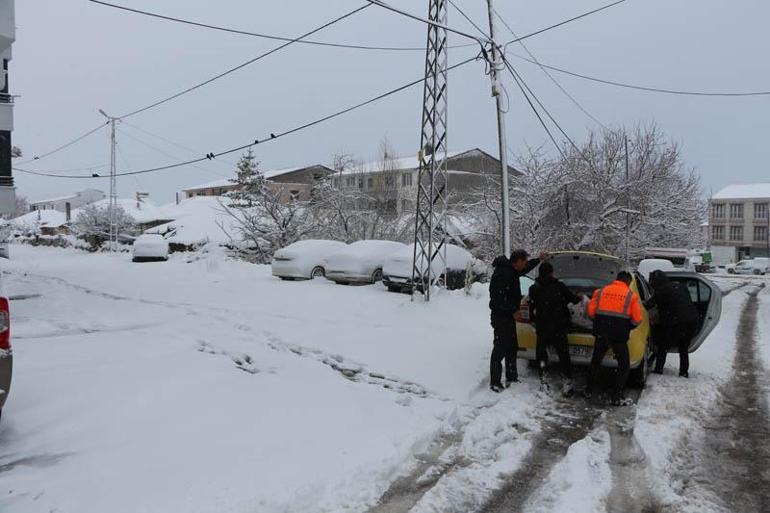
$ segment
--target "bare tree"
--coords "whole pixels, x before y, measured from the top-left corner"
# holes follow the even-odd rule
[[[110,229],[110,208],[106,205],[101,206],[92,204],[80,209],[71,227],[74,234],[88,243],[94,251],[99,250],[105,242],[109,239]],[[135,220],[119,206],[117,208],[117,218],[118,232],[119,236],[131,236],[136,235],[138,231]]]
[[[225,200],[220,202],[222,211],[228,214],[234,221],[235,228],[241,240],[247,242],[251,250],[255,252],[258,261],[265,263],[270,261],[275,251],[301,239],[314,232],[316,228],[309,202],[289,199],[283,184],[269,182],[259,170],[253,154],[250,149],[239,161],[235,182],[238,186],[235,190],[227,194]]]

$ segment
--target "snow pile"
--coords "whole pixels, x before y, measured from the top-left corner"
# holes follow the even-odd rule
[[[10,222],[13,228],[20,230],[29,230],[41,227],[45,227],[58,228],[66,223],[66,217],[65,213],[54,210],[36,210],[13,219]]]

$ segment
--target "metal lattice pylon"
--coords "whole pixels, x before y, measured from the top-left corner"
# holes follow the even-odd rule
[[[426,300],[430,300],[431,289],[443,275],[446,268],[445,227],[447,204],[447,58],[448,44],[446,26],[448,5],[446,0],[430,0],[429,21],[436,23],[428,25],[428,32],[426,52],[424,94],[422,116],[421,143],[419,154],[419,171],[416,204],[415,239],[412,279],[412,292],[421,291]]]

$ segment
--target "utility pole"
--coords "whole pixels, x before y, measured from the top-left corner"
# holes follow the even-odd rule
[[[109,233],[109,250],[116,253],[118,249],[118,236],[117,209],[116,167],[116,122],[119,118],[108,116],[102,109],[98,109],[100,113],[109,120],[110,128],[110,183],[109,220],[110,224]]]
[[[625,168],[625,176],[626,198],[626,216],[625,239],[625,260],[628,265],[630,262],[629,248],[630,240],[630,191],[628,181],[629,183],[629,163],[628,142],[628,138],[624,131]]]
[[[446,26],[448,6],[446,0],[429,0],[429,20],[436,23],[428,25],[425,66],[425,74],[420,149],[418,153],[419,165],[417,192],[414,247],[412,277],[412,299],[416,291],[421,291],[425,300],[429,301],[432,288],[446,269],[446,244],[447,178],[447,57],[448,43]]]
[[[508,163],[505,115],[502,102],[501,87],[498,74],[503,68],[502,56],[495,38],[495,26],[493,0],[487,0],[489,21],[490,37],[492,44],[491,52],[492,62],[490,66],[491,91],[496,103],[500,160],[501,166],[501,188],[502,222],[501,232],[502,250],[506,257],[511,257],[509,190],[508,179]]]

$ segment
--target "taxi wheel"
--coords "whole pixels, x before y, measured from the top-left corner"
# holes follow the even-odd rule
[[[641,363],[636,369],[632,369],[629,378],[629,383],[633,388],[644,389],[646,385],[647,378],[650,370],[650,361],[652,356],[652,352],[649,340],[648,340],[646,345],[645,354]]]

